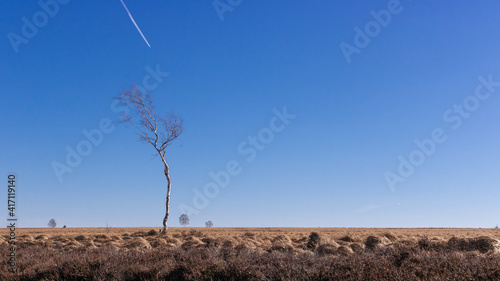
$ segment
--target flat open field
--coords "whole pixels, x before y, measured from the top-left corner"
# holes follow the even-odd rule
[[[160,229],[148,227],[139,228],[22,228],[16,230],[17,242],[29,245],[41,245],[51,247],[79,247],[83,246],[92,247],[114,246],[122,248],[133,248],[135,244],[148,248],[153,248],[162,245],[169,247],[180,246],[187,242],[192,242],[193,246],[205,244],[201,239],[206,238],[215,239],[221,243],[229,241],[235,244],[241,244],[266,250],[273,245],[273,240],[282,236],[292,247],[297,248],[307,240],[311,232],[318,232],[324,242],[348,244],[365,241],[370,235],[381,238],[383,244],[390,244],[396,241],[411,241],[415,242],[424,237],[437,241],[448,241],[451,237],[464,238],[473,238],[483,236],[491,237],[500,241],[500,229],[465,229],[443,228],[420,228],[416,229],[376,228],[214,228],[208,228],[172,227],[168,229],[167,235],[157,235]],[[7,229],[0,229],[0,243],[5,243],[9,233]],[[343,241],[342,238],[348,236],[354,241]]]
[[[46,280],[220,280],[285,280],[296,279],[329,280],[333,279],[354,280],[500,280],[500,229],[461,229],[441,228],[419,229],[345,228],[169,228],[166,235],[158,234],[159,228],[27,228],[16,229],[16,260],[17,274],[13,275],[7,272],[5,266],[1,270],[3,280],[21,280],[25,279]],[[8,229],[0,229],[1,256],[7,259],[9,234]]]

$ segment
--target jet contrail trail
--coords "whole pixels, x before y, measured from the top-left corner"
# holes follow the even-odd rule
[[[120,0],[122,4],[127,12],[131,20],[142,37],[148,46],[151,48],[151,47],[147,40],[136,23],[132,16],[127,7],[123,1],[124,0]]]

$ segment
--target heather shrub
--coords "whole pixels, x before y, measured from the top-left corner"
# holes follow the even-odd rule
[[[309,236],[308,241],[306,245],[308,249],[313,250],[315,250],[318,245],[320,244],[321,240],[321,239],[320,235],[316,232],[312,232]]]
[[[343,241],[340,246],[326,235],[323,239],[316,231],[306,237],[291,239],[286,234],[265,238],[266,243],[256,244],[258,239],[215,238],[190,236],[186,231],[184,239],[167,236],[121,236],[122,240],[107,241],[106,237],[86,236],[80,239],[55,236],[56,241],[26,237],[26,241],[20,244],[17,250],[17,274],[13,275],[4,270],[0,271],[0,280],[198,280],[500,280],[500,254],[495,250],[498,242],[493,238],[484,236],[475,238],[452,238],[447,241],[424,237],[420,239],[395,241],[389,244],[383,241],[388,237],[369,236],[364,243]],[[8,257],[8,245],[4,242],[0,247],[0,255]]]

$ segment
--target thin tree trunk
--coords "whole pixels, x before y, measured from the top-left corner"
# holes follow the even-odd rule
[[[170,199],[171,181],[169,175],[169,167],[163,156],[162,155],[162,160],[165,166],[164,172],[167,180],[167,186],[166,205],[166,211],[165,216],[163,220],[163,233],[166,233],[167,229],[167,222],[169,214],[169,203]]]

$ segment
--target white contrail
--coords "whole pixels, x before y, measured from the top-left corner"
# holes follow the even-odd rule
[[[127,7],[123,1],[124,0],[120,0],[122,4],[127,12],[130,18],[133,23],[148,46],[151,48],[151,47],[147,40],[138,26],[132,16]]]

